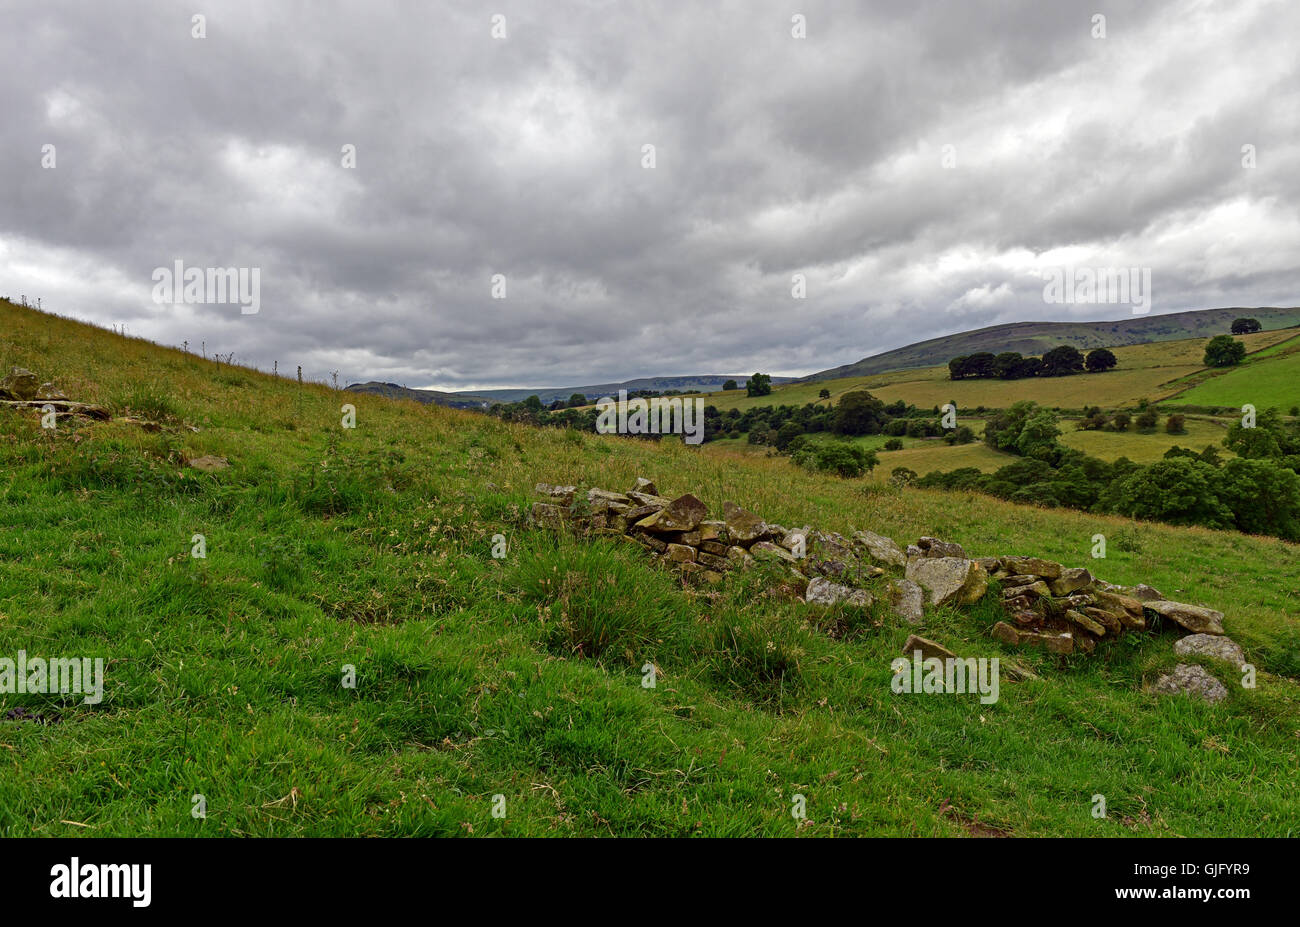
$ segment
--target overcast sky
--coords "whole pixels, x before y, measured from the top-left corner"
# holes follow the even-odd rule
[[[1005,321],[1131,317],[1128,306],[1044,303],[1042,272],[1060,266],[1151,268],[1154,311],[1300,303],[1300,4],[1296,0],[1144,3],[984,2],[555,2],[81,2],[0,0],[0,293],[168,344],[235,354],[235,361],[349,381],[375,379],[441,389],[575,385],[651,375],[814,372],[928,337]],[[155,303],[153,272],[181,260],[186,266],[259,268],[261,311],[244,315],[236,305]],[[794,274],[806,276],[806,299],[792,297]],[[493,299],[493,275],[504,275],[506,299]],[[193,13],[205,15],[206,37],[196,39]],[[344,167],[343,146],[355,145],[355,168]],[[505,38],[494,37],[493,12],[504,17]]]

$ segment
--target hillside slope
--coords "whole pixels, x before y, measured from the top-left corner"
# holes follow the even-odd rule
[[[868,357],[856,362],[815,373],[803,379],[813,381],[863,376],[901,369],[942,365],[954,357],[984,351],[995,353],[1013,351],[1028,355],[1040,355],[1054,346],[1065,344],[1084,350],[1095,348],[1206,337],[1228,332],[1233,319],[1244,315],[1258,319],[1266,331],[1300,325],[1300,307],[1268,308],[1222,308],[1153,315],[1132,316],[1095,322],[1022,322],[1003,324],[931,339]]]
[[[0,369],[23,365],[72,395],[160,425],[62,419],[51,433],[32,410],[0,409],[0,654],[104,657],[105,699],[95,706],[61,695],[0,694],[0,836],[39,835],[924,835],[1296,835],[1300,664],[1300,556],[1281,541],[1005,504],[977,496],[884,488],[798,471],[786,461],[503,423],[482,415],[285,381],[0,302]],[[782,524],[871,529],[904,542],[932,534],[965,544],[973,555],[1026,553],[1088,566],[1112,583],[1148,582],[1172,595],[1216,606],[1260,672],[1258,689],[1235,686],[1219,706],[1143,692],[1143,685],[1174,664],[1170,633],[1134,636],[1079,659],[1008,649],[989,636],[990,609],[933,609],[917,629],[882,611],[823,613],[781,596],[763,573],[733,575],[713,590],[687,588],[634,545],[566,540],[529,526],[524,516],[538,481],[627,489],[637,476],[653,477],[665,493],[695,492],[715,512],[732,499]],[[915,630],[963,654],[1018,662],[1038,678],[1003,682],[1000,700],[892,694],[890,662]],[[183,464],[202,455],[226,457],[229,468],[205,474]],[[1087,554],[1099,531],[1117,539],[1102,562]],[[341,428],[343,403],[356,405],[356,428]],[[791,815],[793,796],[806,797],[807,819]],[[1093,817],[1094,794],[1106,796],[1107,817]],[[643,686],[645,664],[658,667],[657,685]],[[207,817],[190,814],[201,794]]]

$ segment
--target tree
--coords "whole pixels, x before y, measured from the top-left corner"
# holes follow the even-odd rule
[[[1016,440],[1015,447],[1024,456],[1042,460],[1050,460],[1057,451],[1057,439],[1061,433],[1058,427],[1056,414],[1047,409],[1039,409],[1026,419]]]
[[[1218,470],[1200,461],[1180,457],[1161,460],[1130,475],[1115,488],[1114,508],[1119,514],[1185,525],[1201,525],[1214,528],[1227,527],[1233,523],[1232,513],[1219,499],[1217,492]]]
[[[1148,434],[1154,432],[1158,423],[1158,414],[1152,409],[1148,408],[1137,416],[1136,424],[1140,432]]]
[[[748,397],[771,395],[771,376],[761,373],[756,373],[749,378],[746,385]]]
[[[1185,418],[1183,414],[1175,413],[1168,416],[1165,427],[1168,434],[1173,435],[1177,435],[1186,433],[1185,422]]]
[[[540,412],[543,407],[541,400],[536,394],[527,397],[523,402],[523,407],[528,410],[534,412]]]
[[[1042,366],[1043,374],[1047,376],[1056,376],[1067,375],[1079,372],[1084,369],[1084,356],[1075,348],[1068,345],[1062,345],[1048,351],[1042,358]]]
[[[573,393],[568,402],[569,408],[574,408],[584,406],[588,404],[586,396],[580,393]]]
[[[797,423],[792,421],[788,421],[777,430],[774,445],[779,450],[786,450],[794,439],[804,434],[804,429]]]
[[[842,396],[836,409],[832,424],[832,431],[844,435],[862,435],[878,433],[886,419],[883,402],[865,390],[857,390]]]
[[[833,442],[804,450],[799,462],[804,466],[824,472],[832,472],[844,478],[855,478],[874,468],[878,463],[878,459],[874,453],[856,445],[842,442]]]
[[[1232,513],[1233,522],[1240,531],[1251,534],[1267,534],[1290,540],[1300,539],[1300,477],[1293,471],[1266,460],[1233,459],[1227,462],[1217,473],[1218,479],[1216,487],[1219,499]]]
[[[1004,352],[997,355],[993,362],[993,373],[997,378],[1007,380],[1021,377],[1025,358],[1018,352]]]
[[[830,399],[831,394],[828,388],[822,388],[819,392],[819,399]]]
[[[1257,319],[1245,317],[1235,319],[1232,323],[1231,328],[1231,334],[1246,334],[1259,332],[1262,328],[1261,324]]]
[[[1111,351],[1105,348],[1098,348],[1089,352],[1086,358],[1085,365],[1088,372],[1100,372],[1114,368],[1117,364],[1117,359]]]
[[[995,355],[988,352],[978,352],[967,357],[964,367],[964,375],[979,378],[992,378],[994,374]]]
[[[1245,356],[1246,352],[1245,345],[1228,335],[1217,335],[1212,338],[1207,345],[1203,360],[1204,366],[1217,368],[1237,365]]]
[[[724,391],[735,390],[739,388],[737,381],[733,379],[729,379],[724,382],[722,388]]]
[[[950,374],[950,379],[956,380],[962,378],[967,375],[966,366],[968,356],[959,356],[951,359],[948,363]]]
[[[1112,419],[1112,423],[1116,431],[1126,431],[1131,421],[1130,417],[1127,413],[1119,412],[1114,415]]]

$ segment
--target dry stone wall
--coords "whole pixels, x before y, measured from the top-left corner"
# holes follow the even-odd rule
[[[812,605],[870,609],[878,595],[889,612],[912,626],[924,623],[926,608],[969,606],[984,599],[995,584],[1005,616],[990,628],[991,636],[1010,647],[1036,647],[1055,654],[1091,654],[1100,642],[1161,627],[1177,627],[1190,633],[1176,644],[1176,653],[1209,657],[1237,670],[1245,662],[1241,648],[1225,635],[1223,613],[1207,607],[1170,601],[1150,586],[1123,587],[1100,580],[1087,569],[1032,556],[969,557],[962,545],[926,536],[904,550],[890,538],[862,529],[849,537],[808,526],[790,528],[773,523],[731,501],[724,502],[721,518],[710,518],[707,506],[691,493],[670,498],[660,494],[653,481],[640,477],[626,493],[593,487],[580,494],[578,487],[538,484],[535,491],[547,499],[533,504],[530,521],[540,526],[587,535],[628,537],[691,583],[720,584],[727,572],[766,562],[778,566],[782,583]],[[1199,664],[1181,664],[1150,687],[1156,692],[1181,692],[1215,702],[1227,694],[1223,686]]]

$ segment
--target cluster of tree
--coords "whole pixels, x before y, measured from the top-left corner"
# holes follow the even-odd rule
[[[1123,432],[1127,431],[1130,425],[1135,425],[1138,432],[1146,434],[1154,433],[1159,427],[1159,412],[1155,407],[1149,406],[1144,399],[1139,404],[1137,416],[1133,416],[1122,410],[1109,414],[1105,413],[1098,407],[1085,408],[1083,415],[1076,423],[1076,430],[1108,431]],[[1186,434],[1185,416],[1180,413],[1173,413],[1168,415],[1165,421],[1165,431],[1171,435]]]
[[[1241,317],[1234,320],[1231,325],[1231,333],[1235,335],[1255,333],[1262,330],[1262,325],[1257,319],[1246,317]]]
[[[747,380],[746,384],[747,396],[752,397],[770,395],[772,390],[770,376],[762,373],[756,373]]]
[[[1122,457],[1111,464],[1060,444],[1056,415],[1032,402],[1021,402],[999,413],[986,424],[986,442],[1022,458],[988,475],[975,468],[929,473],[916,485],[979,491],[1016,502],[1065,507],[1163,521],[1173,524],[1235,529],[1300,541],[1300,427],[1283,422],[1274,409],[1261,414],[1252,428],[1236,423],[1222,443],[1240,457],[1224,462],[1213,446],[1198,453],[1178,447],[1170,449],[1163,460],[1144,466]]]
[[[837,405],[830,407],[809,402],[801,407],[790,405],[754,407],[743,411],[731,409],[720,415],[725,437],[738,438],[747,433],[749,444],[770,445],[785,452],[793,440],[801,435],[825,432],[848,437],[879,434],[916,437],[938,436],[944,433],[938,421],[939,409],[922,410],[901,400],[887,404],[863,389],[844,394]]]
[[[1070,345],[1061,345],[1045,353],[1042,357],[1024,356],[1017,352],[1005,352],[998,354],[983,352],[953,358],[948,365],[951,379],[996,379],[1009,380],[1040,376],[1062,376],[1085,372],[1101,372],[1116,367],[1117,360],[1113,352],[1105,348],[1094,349],[1086,355]]]

